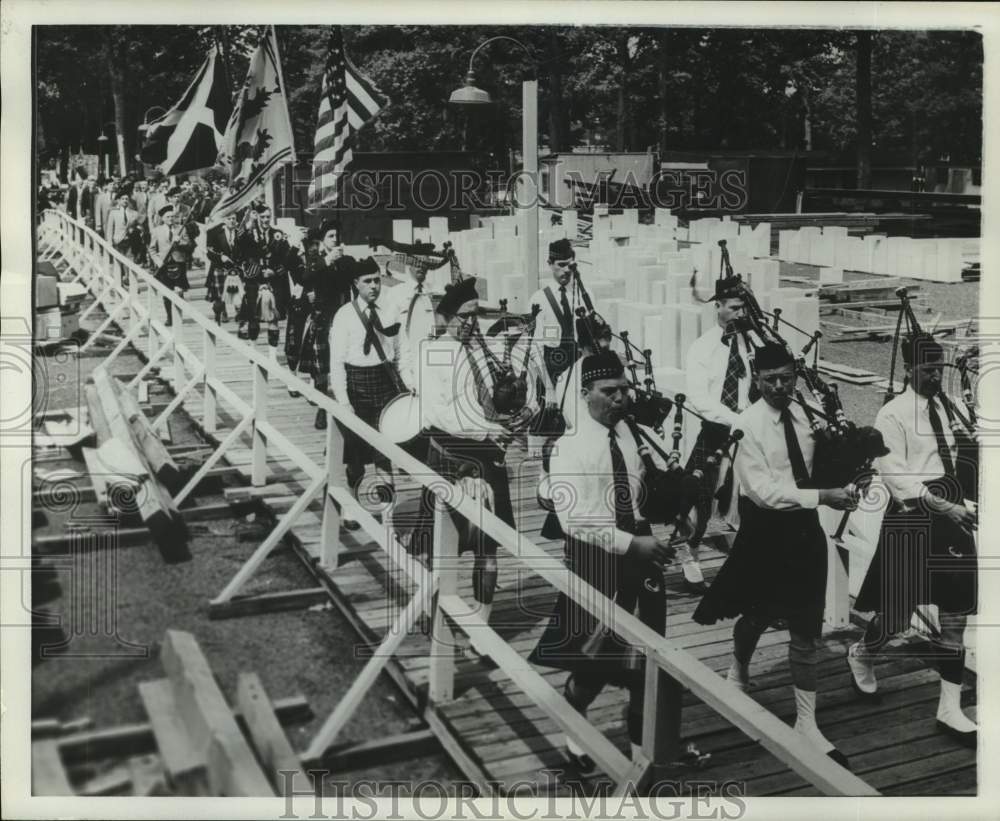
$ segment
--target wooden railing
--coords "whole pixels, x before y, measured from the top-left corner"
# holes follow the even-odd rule
[[[335,575],[341,555],[338,506],[348,512],[417,587],[358,677],[300,757],[307,763],[321,761],[373,682],[424,613],[433,611],[429,691],[431,709],[454,698],[456,625],[482,654],[491,656],[510,678],[616,781],[618,793],[640,787],[656,770],[676,757],[679,741],[681,688],[689,688],[695,696],[825,794],[849,796],[876,795],[876,790],[832,761],[771,712],[735,688],[673,640],[660,635],[559,564],[531,539],[515,530],[355,416],[348,408],[311,387],[283,366],[261,354],[169,290],[86,227],[58,211],[47,211],[38,237],[43,259],[62,255],[96,299],[85,314],[102,305],[107,314],[100,330],[118,320],[126,334],[107,359],[115,358],[146,329],[148,336],[147,363],[127,387],[133,389],[160,358],[170,356],[175,397],[155,421],[161,425],[193,389],[200,386],[204,393],[203,428],[209,432],[217,430],[220,403],[230,406],[239,420],[174,500],[179,504],[247,430],[252,436],[252,484],[266,483],[268,451],[280,453],[302,468],[309,482],[305,490],[212,603],[213,607],[230,603],[315,497],[323,493],[321,565]],[[519,562],[570,597],[644,653],[647,660],[642,754],[631,761],[602,733],[592,726],[458,594],[458,535],[449,510],[474,523]],[[301,394],[366,441],[436,497],[432,572],[408,554],[396,537],[357,502],[347,488],[338,483],[340,438],[335,425],[328,425],[325,465],[318,465],[267,419],[267,388],[272,379]],[[219,347],[231,348],[249,369],[253,384],[252,402],[244,401],[215,372]],[[200,356],[182,342],[183,322],[196,323],[203,333]],[[175,318],[170,329],[153,316],[157,299],[170,300]]]

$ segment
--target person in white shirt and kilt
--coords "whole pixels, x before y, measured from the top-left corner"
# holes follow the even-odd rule
[[[475,278],[467,278],[447,287],[435,310],[446,324],[443,335],[426,343],[415,356],[413,372],[420,401],[428,467],[449,481],[460,484],[465,491],[513,528],[515,524],[505,457],[506,446],[512,437],[511,430],[528,421],[531,415],[530,402],[508,419],[493,411],[492,402],[498,374],[478,327],[479,304]],[[497,542],[484,534],[473,524],[459,517],[455,519],[460,532],[459,552],[474,551],[473,592],[484,619],[489,622],[497,577]],[[428,559],[432,556],[434,495],[425,489],[407,550]]]
[[[697,520],[694,532],[686,547],[680,549],[678,554],[683,572],[685,588],[690,592],[701,594],[707,589],[698,559],[698,549],[717,503],[717,511],[734,526],[739,523],[736,511],[731,509],[734,492],[734,475],[732,464],[723,472],[708,465],[708,459],[727,438],[733,427],[738,425],[740,412],[746,409],[754,398],[755,388],[752,384],[747,343],[733,328],[744,316],[744,286],[740,278],[727,276],[716,280],[714,296],[717,324],[693,342],[687,354],[685,366],[687,404],[704,418],[686,466],[687,471],[702,470],[701,490],[695,509]]]
[[[639,433],[626,418],[629,408],[629,385],[619,356],[607,350],[585,357],[581,367],[581,397],[587,409],[579,414],[574,430],[561,436],[552,455],[550,474],[553,485],[564,484],[567,492],[554,494],[568,503],[554,505],[565,536],[565,562],[575,574],[630,613],[637,608],[641,621],[662,635],[666,628],[666,597],[662,567],[674,557],[674,548],[654,537],[649,523],[641,517],[639,503],[643,495],[645,469],[635,438]],[[643,661],[627,643],[609,631],[578,602],[585,594],[581,591],[574,599],[560,592],[549,622],[528,660],[534,664],[571,671],[564,690],[565,699],[582,715],[607,684],[629,688],[630,697],[626,713],[628,733],[634,749],[642,742],[644,678]],[[593,760],[567,738],[567,756],[583,775],[596,769]]]
[[[206,255],[210,264],[206,278],[206,300],[211,303],[217,324],[228,321],[229,317],[225,296],[227,278],[236,272],[238,259],[237,248],[237,218],[234,212],[225,217],[222,223],[213,227],[206,232]]]
[[[875,612],[861,639],[848,650],[852,686],[860,697],[873,700],[879,697],[874,661],[891,637],[907,630],[918,605],[937,605],[940,631],[932,638],[938,657],[941,687],[936,720],[937,728],[971,749],[977,745],[977,725],[961,711],[961,690],[965,663],[964,634],[968,615],[977,613],[978,575],[975,535],[978,524],[974,504],[977,491],[964,476],[954,433],[943,421],[948,415],[942,402],[956,403],[941,392],[944,349],[932,335],[916,333],[901,340],[901,352],[909,385],[880,409],[875,424],[890,451],[877,462],[878,471],[891,496],[874,555],[855,603],[855,610]]]
[[[149,252],[151,258],[155,266],[155,278],[183,298],[190,286],[187,274],[195,245],[195,241],[200,229],[193,221],[181,226],[181,218],[172,205],[162,207],[159,215],[162,221],[154,230]],[[165,297],[163,301],[166,317],[165,325],[170,326],[172,322],[172,303]]]
[[[330,368],[333,393],[337,401],[350,407],[353,413],[376,430],[381,412],[390,401],[407,388],[398,372],[399,358],[398,324],[387,326],[382,321],[383,305],[378,301],[381,291],[381,273],[378,264],[371,257],[353,263],[351,271],[353,286],[358,296],[337,310],[330,328]],[[391,484],[391,463],[362,437],[340,425],[344,438],[344,460],[349,485],[356,491],[364,475],[366,465],[373,463],[388,476],[387,484]]]
[[[560,375],[570,368],[577,359],[578,353],[574,333],[575,309],[579,302],[577,285],[573,273],[576,255],[569,239],[560,239],[549,244],[548,261],[552,278],[551,282],[534,293],[529,300],[529,309],[539,308],[534,342],[540,361],[544,363],[542,379],[545,395],[545,403],[551,409],[558,407],[556,385]],[[541,436],[545,431],[538,431]]]
[[[693,614],[696,623],[708,625],[727,618],[739,617],[734,626],[734,658],[726,678],[743,691],[750,687],[749,665],[761,634],[776,621],[787,621],[790,637],[788,653],[797,711],[796,730],[845,768],[848,759],[821,733],[815,721],[817,645],[822,629],[825,602],[828,547],[816,508],[822,504],[841,510],[855,510],[857,503],[855,488],[814,488],[811,480],[815,442],[804,410],[793,401],[797,376],[793,356],[782,344],[768,343],[755,350],[761,399],[739,415],[739,428],[744,434],[735,458],[735,471],[740,490],[740,526],[729,556]]]

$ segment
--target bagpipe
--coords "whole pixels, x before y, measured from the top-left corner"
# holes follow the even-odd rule
[[[956,478],[961,488],[964,498],[973,501],[978,500],[979,480],[979,446],[974,392],[971,375],[979,373],[972,363],[978,358],[978,346],[974,346],[954,358],[954,362],[941,362],[942,366],[956,370],[959,376],[964,413],[943,389],[939,388],[934,398],[942,407],[954,438],[956,451],[955,466]],[[919,334],[924,334],[913,311],[908,291],[904,286],[894,292],[902,301],[894,335],[889,380],[885,398],[886,403],[894,397],[896,357],[905,331],[905,336],[911,338]],[[904,391],[909,378],[904,375],[903,386]]]
[[[198,225],[190,218],[191,210],[189,206],[179,205],[177,209],[177,213],[183,226],[180,236],[173,240],[166,254],[154,273],[154,277],[159,280],[171,282],[177,279],[182,272],[186,272],[190,264],[195,246],[196,239],[200,232]]]

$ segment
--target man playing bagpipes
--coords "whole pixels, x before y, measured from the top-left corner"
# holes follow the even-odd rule
[[[449,285],[435,309],[446,326],[443,335],[426,343],[416,362],[415,380],[428,449],[427,466],[458,486],[507,524],[514,528],[514,517],[505,459],[506,446],[513,433],[529,420],[533,409],[526,402],[521,410],[496,404],[498,382],[504,378],[496,358],[478,327],[479,300],[474,278],[466,278]],[[459,516],[455,519],[460,533],[459,552],[474,551],[473,592],[484,619],[488,622],[497,581],[496,542]],[[432,556],[434,496],[425,489],[422,494],[420,514],[407,547],[412,554]]]
[[[761,635],[774,621],[787,621],[790,637],[788,654],[798,717],[794,729],[844,767],[848,760],[823,735],[815,722],[817,645],[821,633],[825,603],[828,546],[816,509],[823,504],[842,511],[857,509],[857,495],[854,486],[817,488],[812,480],[816,444],[805,409],[794,401],[797,376],[795,360],[785,345],[770,341],[756,349],[757,382],[762,398],[739,415],[738,424],[744,435],[734,461],[740,496],[740,526],[730,554],[692,616],[697,623],[707,625],[725,618],[739,617],[733,628],[734,659],[726,678],[743,691],[750,687],[749,664]]]
[[[337,309],[351,301],[354,259],[343,255],[343,249],[338,240],[339,228],[334,221],[326,221],[318,228],[309,230],[304,241],[304,259],[301,266],[294,265],[288,270],[293,282],[289,306],[285,340],[285,351],[288,367],[293,371],[308,376],[317,390],[325,393],[329,390],[330,356],[329,340],[331,324]],[[321,430],[327,427],[327,414],[321,407],[316,414],[315,427]]]
[[[958,413],[955,400],[942,391],[943,348],[932,335],[917,330],[899,341],[908,385],[879,410],[875,423],[890,451],[876,462],[878,471],[891,496],[883,521],[878,544],[855,603],[856,611],[875,611],[861,639],[848,650],[852,686],[860,697],[873,700],[879,697],[875,660],[891,637],[907,630],[919,605],[937,605],[940,630],[931,630],[938,657],[941,687],[936,717],[937,728],[973,750],[977,743],[977,726],[961,709],[962,678],[965,665],[964,634],[968,615],[977,612],[978,576],[975,535],[978,525],[976,510],[978,455],[970,456],[960,448],[960,438],[975,445],[974,433],[952,423]]]
[[[149,255],[155,267],[155,278],[182,297],[190,287],[187,274],[199,229],[194,222],[184,220],[183,215],[170,204],[160,209],[159,217],[162,223],[154,229],[149,251]],[[167,326],[172,325],[172,303],[164,297],[164,304]]]
[[[555,388],[558,377],[574,363],[578,354],[574,335],[575,307],[578,301],[577,284],[574,276],[575,266],[575,254],[569,239],[561,239],[550,243],[548,259],[552,281],[534,293],[528,302],[530,307],[538,306],[539,311],[534,342],[540,358],[544,363],[543,379],[546,405],[553,407],[558,405]]]
[[[206,236],[206,253],[209,263],[209,268],[206,280],[206,300],[212,304],[214,314],[217,323],[227,322],[236,296],[242,287],[239,275],[239,254],[237,248],[237,216],[232,212],[226,216],[222,223],[208,230]]]
[[[738,523],[738,516],[733,504],[734,488],[732,462],[726,472],[709,468],[708,458],[738,424],[740,413],[749,406],[752,387],[748,342],[732,327],[744,317],[744,285],[739,277],[728,275],[717,279],[713,296],[716,309],[716,325],[693,342],[687,353],[685,364],[685,392],[688,406],[704,418],[686,467],[688,471],[702,470],[701,493],[696,507],[697,524],[689,544],[678,551],[686,590],[699,595],[707,590],[697,557],[700,542],[706,531],[718,497],[718,511],[734,528]]]
[[[640,620],[661,635],[665,634],[667,604],[662,568],[674,557],[674,548],[654,537],[642,503],[647,494],[647,463],[639,445],[643,432],[631,416],[630,387],[619,355],[604,349],[583,359],[580,375],[580,397],[584,405],[573,429],[558,441],[551,457],[551,480],[567,487],[555,509],[564,535],[564,561],[575,575],[631,614],[637,609]],[[607,684],[628,688],[630,695],[625,718],[634,753],[642,741],[645,672],[642,656],[580,604],[587,595],[581,590],[572,597],[560,591],[549,622],[528,660],[532,663],[570,671],[564,690],[565,698],[582,716]],[[567,757],[584,776],[596,769],[593,760],[567,738]],[[684,756],[694,764],[702,755],[689,745]]]
[[[243,297],[237,316],[238,324],[237,334],[239,338],[255,341],[258,337],[262,326],[266,328],[271,358],[276,361],[279,337],[278,310],[272,281],[274,276],[273,269],[268,268],[267,234],[260,221],[260,212],[250,205],[245,212],[243,230],[238,233],[237,244],[242,267]]]
[[[273,215],[271,209],[266,207],[259,212],[259,221],[263,237],[263,258],[265,281],[272,289],[279,320],[286,318],[290,294],[290,286],[288,277],[289,257],[292,253],[292,249],[283,232],[272,224]]]

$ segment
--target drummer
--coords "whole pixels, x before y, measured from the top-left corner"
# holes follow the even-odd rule
[[[336,311],[330,330],[330,363],[331,385],[336,400],[373,428],[378,428],[379,417],[384,407],[406,387],[398,373],[399,353],[399,324],[387,325],[382,320],[389,312],[379,298],[381,291],[381,277],[379,265],[371,257],[348,264],[356,297]],[[391,487],[391,464],[368,441],[340,425],[344,440],[344,457],[348,483],[356,494],[367,465],[373,463],[384,472],[383,479]]]

